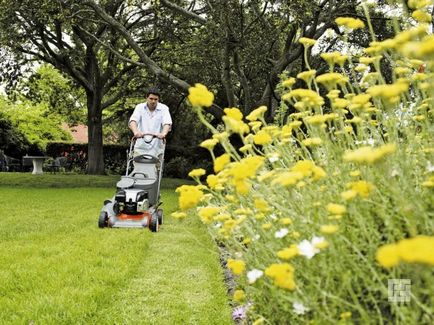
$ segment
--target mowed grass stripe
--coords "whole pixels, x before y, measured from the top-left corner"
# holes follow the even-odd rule
[[[95,188],[55,189],[4,188],[0,189],[0,323],[27,323],[33,320],[37,323],[100,323],[163,324],[184,322],[202,324],[230,323],[226,294],[213,244],[200,223],[195,222],[179,223],[167,217],[162,232],[156,234],[140,229],[97,229],[97,216],[103,200],[112,196],[114,189]],[[176,198],[172,190],[162,190],[166,217],[175,208]]]

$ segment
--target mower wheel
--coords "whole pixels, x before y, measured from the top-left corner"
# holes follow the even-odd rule
[[[161,209],[157,209],[156,213],[158,217],[159,226],[160,225],[164,224],[163,223],[163,210]]]
[[[151,217],[150,223],[149,227],[152,232],[158,232],[159,228],[159,224],[158,217],[156,214],[153,214]]]
[[[106,211],[102,211],[100,214],[98,221],[98,226],[99,228],[103,228],[108,226],[108,215]]]

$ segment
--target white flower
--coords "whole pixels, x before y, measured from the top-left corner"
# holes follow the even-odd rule
[[[297,245],[298,251],[299,249],[299,254],[304,256],[309,259],[310,259],[316,254],[319,252],[319,249],[314,246],[311,242],[305,239]]]
[[[269,162],[272,163],[273,163],[279,160],[279,154],[276,153],[271,155],[268,158]]]
[[[277,218],[278,217],[274,214],[271,214],[270,217],[272,220],[276,220]]]
[[[257,269],[253,269],[253,270],[247,272],[247,276],[249,284],[252,284],[263,275],[263,271]]]
[[[317,244],[321,244],[325,241],[325,237],[320,237],[314,236],[311,240],[311,241],[306,240],[306,239],[301,242],[300,243],[297,247],[299,251],[300,255],[302,255],[309,259],[310,259],[318,253],[321,251],[316,247]]]
[[[275,238],[282,238],[286,236],[288,234],[289,230],[287,228],[283,228],[281,229],[276,232],[275,233]]]
[[[314,236],[311,241],[312,245],[322,244],[325,240],[325,238],[324,237],[320,237]]]
[[[427,172],[431,173],[429,172],[434,172],[434,165],[432,165],[430,161],[429,161],[427,165]]]
[[[304,315],[308,310],[309,312],[309,308],[308,308],[301,303],[299,302],[294,302],[293,305],[293,310],[295,314],[300,315]]]

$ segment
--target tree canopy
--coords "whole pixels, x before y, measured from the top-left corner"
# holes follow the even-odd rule
[[[282,73],[289,71],[296,73],[304,70],[303,47],[298,41],[303,37],[318,39],[329,29],[335,30],[338,40],[340,32],[334,20],[340,16],[359,16],[355,0],[336,1],[332,0],[297,1],[267,0],[207,0],[201,1],[179,0],[139,1],[123,0],[109,1],[79,0],[39,1],[35,3],[28,0],[1,0],[0,29],[0,44],[22,61],[35,60],[49,63],[81,87],[86,97],[87,119],[89,130],[89,173],[102,173],[104,168],[102,158],[102,138],[103,111],[110,107],[117,108],[107,116],[124,118],[131,110],[127,105],[129,96],[154,83],[163,89],[167,103],[178,106],[184,100],[190,86],[198,82],[206,84],[216,96],[215,104],[208,110],[219,123],[223,108],[237,106],[246,114],[261,104],[269,107],[269,114],[273,115],[279,101],[278,84]],[[330,49],[336,43],[333,39],[325,50]],[[317,60],[315,64],[319,66],[324,65],[323,61]],[[364,37],[360,36],[354,40],[361,43]]]

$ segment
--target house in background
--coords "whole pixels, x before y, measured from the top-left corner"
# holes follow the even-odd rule
[[[62,129],[70,133],[73,139],[74,144],[75,143],[87,143],[88,141],[88,128],[85,124],[80,124],[76,126],[69,127],[67,123],[62,123]]]

